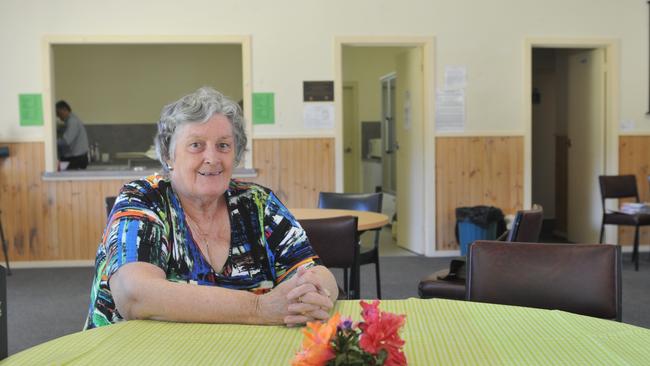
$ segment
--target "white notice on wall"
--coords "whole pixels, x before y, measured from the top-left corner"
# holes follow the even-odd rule
[[[450,90],[442,89],[438,89],[436,95],[436,131],[463,131],[465,124],[465,96],[464,89]]]
[[[635,129],[636,125],[634,120],[624,119],[620,121],[619,130],[623,132],[631,131]]]
[[[467,84],[467,70],[465,66],[445,66],[445,89],[462,89],[466,88]]]
[[[334,103],[317,103],[311,102],[304,104],[303,113],[304,123],[304,127],[308,129],[321,129],[334,128]]]

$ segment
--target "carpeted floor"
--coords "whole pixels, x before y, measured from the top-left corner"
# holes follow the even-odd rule
[[[92,269],[88,267],[76,268],[48,269],[13,269],[13,275],[7,278],[8,333],[9,355],[30,347],[55,338],[78,331],[82,328],[88,306],[90,285],[92,280]],[[397,299],[417,297],[417,286],[419,279],[436,270],[444,268],[449,264],[449,258],[428,258],[416,256],[381,257],[382,290],[384,299]],[[628,257],[624,257],[623,274],[623,322],[650,328],[650,291],[648,291],[648,278],[650,278],[650,265],[644,253],[639,272],[635,272]],[[375,287],[374,265],[362,266],[362,298],[376,298]],[[335,272],[340,282],[341,272]]]

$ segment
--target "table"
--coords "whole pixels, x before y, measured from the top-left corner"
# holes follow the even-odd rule
[[[621,323],[558,311],[440,299],[410,299],[406,300],[383,300],[379,309],[407,315],[407,322],[401,333],[406,342],[404,350],[410,365],[453,365],[468,364],[491,365],[647,365],[650,358],[650,330]],[[129,321],[84,332],[75,333],[31,348],[8,358],[1,365],[85,364],[136,365],[162,364],[181,365],[219,364],[226,365],[289,365],[293,356],[300,346],[302,335],[299,329],[280,326],[254,326],[211,324],[188,324],[147,321]],[[360,307],[357,301],[338,301],[334,310],[359,320]]]
[[[389,219],[387,215],[380,213],[365,211],[338,209],[308,208],[291,208],[290,211],[297,220],[308,219],[318,219],[345,216],[358,216],[358,231],[362,232],[368,230],[380,228],[389,223]]]

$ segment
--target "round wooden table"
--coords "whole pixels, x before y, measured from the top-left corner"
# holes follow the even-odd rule
[[[364,211],[337,209],[307,208],[293,208],[289,210],[298,220],[309,219],[318,219],[345,216],[354,216],[358,217],[358,232],[380,228],[390,222],[388,216],[380,213]]]

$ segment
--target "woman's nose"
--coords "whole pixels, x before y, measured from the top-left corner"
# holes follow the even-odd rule
[[[216,147],[217,146],[212,146],[205,149],[203,159],[205,163],[210,164],[214,164],[220,161],[221,157],[219,152]]]

